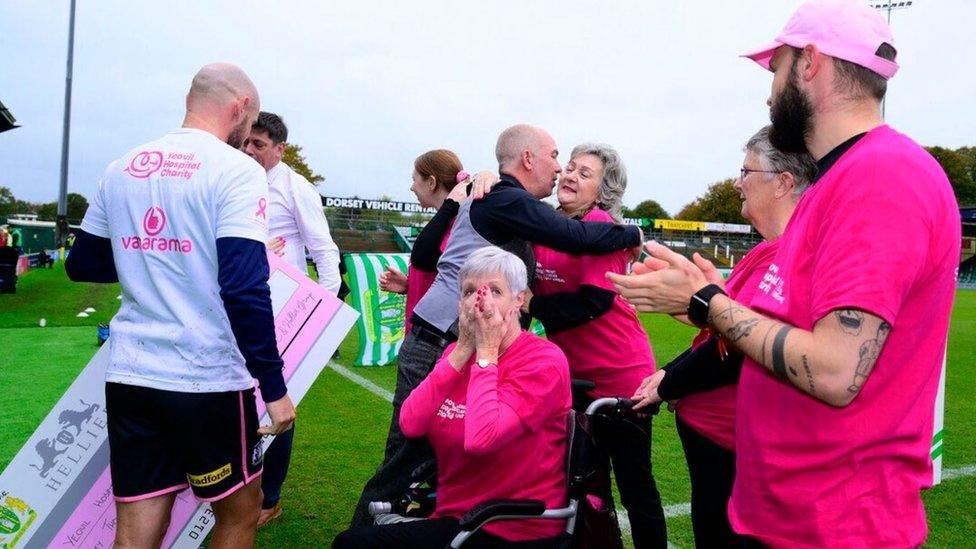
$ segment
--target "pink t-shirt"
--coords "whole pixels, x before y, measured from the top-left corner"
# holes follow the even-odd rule
[[[426,271],[415,268],[412,264],[408,267],[407,290],[405,304],[405,329],[408,334],[411,328],[411,321],[413,310],[415,306],[431,286],[437,275],[437,271]],[[443,236],[439,249],[442,253],[445,248],[451,232],[450,226]]]
[[[877,363],[856,398],[845,408],[834,408],[773,377],[747,358],[740,379],[736,412],[737,475],[729,507],[730,520],[736,532],[753,536],[772,546],[917,547],[926,540],[927,528],[920,490],[931,486],[934,407],[944,357],[961,242],[959,210],[947,178],[937,162],[912,140],[887,126],[877,127],[852,146],[802,198],[780,242],[780,248],[751,304],[754,309],[808,331],[832,310],[857,308],[883,318],[892,327]]]
[[[737,389],[737,383],[693,395],[680,399],[676,407],[676,412],[685,423],[717,444],[731,451],[735,450],[734,438],[735,404]],[[778,248],[777,241],[768,242],[764,241],[757,245],[741,259],[726,282],[725,287],[727,294],[740,303],[749,305]],[[697,335],[693,344],[695,347],[709,337],[712,332],[704,330]]]
[[[411,437],[426,436],[434,450],[438,466],[438,490],[434,517],[450,516],[460,518],[477,504],[490,499],[532,499],[545,501],[549,509],[566,505],[566,463],[568,415],[571,405],[569,373],[565,357],[556,345],[527,332],[523,332],[500,357],[498,366],[483,369],[473,364],[474,357],[460,374],[446,360],[456,344],[449,345],[431,373],[405,401],[401,410],[400,423],[405,435]],[[555,537],[565,528],[564,521],[540,520],[495,521],[484,528],[489,533],[513,541]],[[467,409],[475,401],[477,408]]]
[[[593,382],[597,386],[589,395],[594,398],[620,396],[630,398],[644,379],[655,371],[655,363],[648,337],[641,325],[634,309],[620,295],[616,295],[611,309],[597,318],[582,325],[552,334],[547,334],[548,339],[557,344],[565,353],[569,362],[572,377]],[[537,263],[536,274],[533,290],[538,296],[561,292],[577,292],[583,284],[616,291],[605,275],[608,271],[625,274],[630,260],[630,251],[622,250],[603,255],[576,256],[537,245],[534,249]],[[583,221],[615,222],[609,214],[599,209],[593,209],[583,217]]]

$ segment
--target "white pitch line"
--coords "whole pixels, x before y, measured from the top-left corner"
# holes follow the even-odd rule
[[[377,385],[371,381],[353,372],[347,368],[331,360],[327,366],[335,371],[340,375],[359,385],[375,395],[391,403],[394,397],[393,393]]]
[[[947,469],[943,470],[942,480],[945,481],[976,475],[976,464],[973,464],[957,468]]]
[[[691,505],[690,502],[682,503],[664,506],[665,517],[668,518],[690,515],[691,511]]]

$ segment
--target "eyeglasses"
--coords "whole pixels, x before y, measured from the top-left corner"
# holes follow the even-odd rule
[[[751,173],[764,173],[777,174],[782,172],[770,170],[761,170],[751,169],[743,167],[744,168],[740,168],[740,179],[744,179]]]

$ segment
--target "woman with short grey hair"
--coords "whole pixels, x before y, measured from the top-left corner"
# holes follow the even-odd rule
[[[543,323],[548,338],[566,353],[572,377],[594,383],[595,387],[577,399],[576,406],[583,409],[594,398],[631,395],[645,377],[655,372],[654,360],[649,340],[632,307],[619,297],[605,278],[605,272],[627,273],[631,257],[628,250],[597,256],[575,256],[537,245],[534,249],[537,263],[536,277],[524,309]],[[596,426],[611,459],[623,505],[627,511],[635,547],[666,547],[667,541],[663,509],[650,464],[652,418],[634,416]],[[605,144],[587,143],[574,148],[560,178],[556,192],[560,211],[567,216],[585,221],[620,222],[621,200],[627,184],[626,169],[616,150]]]
[[[527,277],[525,263],[513,254],[495,246],[488,246],[471,254],[462,266],[459,272],[459,278],[462,294],[465,280],[475,277],[482,277],[498,273],[503,276],[507,282],[511,291],[515,294],[520,294],[527,289]]]
[[[735,402],[742,357],[706,330],[701,330],[687,351],[645,381],[634,396],[638,408],[658,403],[662,400],[677,401],[675,408],[677,429],[685,452],[692,487],[691,512],[696,545],[700,547],[725,547],[742,545],[744,541],[733,532],[726,511],[735,476],[735,445],[734,434]],[[771,145],[768,126],[761,129],[746,142],[744,161],[734,187],[743,197],[742,213],[765,239],[739,261],[724,286],[728,295],[741,303],[749,303],[766,275],[778,248],[778,238],[782,235],[803,192],[815,177],[816,167],[809,154],[783,153]]]
[[[602,175],[595,190],[596,198],[586,195],[581,199],[573,200],[574,196],[568,192],[577,190],[571,185],[563,186],[561,181],[557,194],[557,198],[560,191],[566,191],[564,198],[560,200],[560,210],[565,212],[572,217],[583,217],[590,209],[597,207],[609,214],[618,223],[622,221],[622,198],[627,186],[627,171],[616,150],[608,145],[600,143],[584,143],[573,148],[567,170],[576,169],[574,160],[579,160],[585,155],[592,157],[602,166]],[[586,167],[580,167],[581,171]]]
[[[334,541],[333,548],[386,547],[446,547],[460,530],[459,519],[480,502],[496,499],[531,499],[544,501],[549,509],[566,505],[566,480],[567,426],[571,402],[568,366],[563,352],[554,344],[520,328],[519,311],[526,294],[526,266],[518,257],[493,245],[472,253],[460,269],[459,340],[449,346],[429,374],[402,404],[399,421],[403,434],[410,438],[426,437],[436,454],[438,479],[434,513],[427,519],[354,528],[340,534]],[[566,522],[557,520],[494,521],[477,532],[469,542],[478,547],[555,547]]]

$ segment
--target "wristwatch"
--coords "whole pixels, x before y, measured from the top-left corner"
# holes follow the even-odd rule
[[[490,366],[496,366],[498,365],[494,362],[490,361],[486,359],[477,359],[476,364],[480,367],[478,368],[484,369],[488,368]]]
[[[709,304],[712,298],[717,294],[727,295],[721,287],[715,284],[709,284],[694,294],[691,298],[688,307],[688,317],[696,326],[705,327],[708,323]]]

